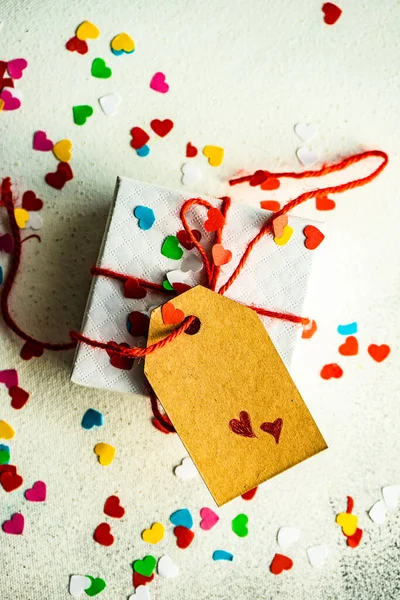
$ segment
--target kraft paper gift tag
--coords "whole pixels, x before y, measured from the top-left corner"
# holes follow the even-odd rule
[[[221,505],[255,487],[268,479],[327,448],[326,444],[319,430],[259,317],[253,310],[201,286],[197,286],[168,302],[188,316],[197,316],[201,323],[199,331],[193,335],[183,333],[167,345],[146,356],[145,373],[216,502]],[[151,312],[148,346],[163,339],[178,326],[164,325],[161,307]]]

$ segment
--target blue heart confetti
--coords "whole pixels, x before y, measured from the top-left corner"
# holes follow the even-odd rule
[[[153,210],[145,206],[137,206],[133,212],[134,216],[138,219],[138,226],[143,230],[150,230],[153,225],[155,221],[155,216]]]
[[[193,519],[190,511],[186,508],[180,509],[171,514],[170,518],[170,522],[175,526],[183,526],[189,529],[191,529],[193,525]]]
[[[352,322],[352,323],[344,325],[338,325],[337,330],[340,335],[347,336],[353,335],[357,333],[358,329],[358,327],[357,322]]]
[[[135,151],[139,157],[145,157],[149,155],[150,151],[150,149],[148,145],[145,145]]]
[[[233,561],[233,554],[223,550],[217,550],[213,552],[212,559],[215,561],[222,560],[229,561]]]
[[[104,418],[103,414],[96,410],[91,408],[87,410],[82,419],[81,425],[84,429],[89,430],[96,426],[99,427],[104,425]]]

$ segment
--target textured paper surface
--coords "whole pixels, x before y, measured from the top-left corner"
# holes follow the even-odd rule
[[[97,265],[161,284],[168,271],[179,269],[182,261],[168,259],[160,253],[164,239],[182,229],[179,213],[182,203],[194,195],[148,183],[119,178]],[[294,230],[291,240],[284,246],[278,246],[270,235],[264,237],[253,250],[242,273],[225,295],[245,304],[252,303],[272,310],[301,314],[315,252],[305,249],[303,230],[306,225],[314,223],[321,228],[321,224],[309,219],[289,216],[289,224]],[[83,333],[93,339],[140,345],[144,340],[131,337],[126,328],[126,320],[131,310],[146,310],[167,300],[164,294],[150,293],[142,300],[131,300],[124,297],[121,283],[104,277],[94,278],[82,326]],[[81,344],[77,351],[72,380],[83,385],[125,392],[143,393],[143,362],[135,363],[131,371],[124,371],[111,366],[107,353]],[[232,261],[221,269],[218,285],[225,283],[235,268],[247,244],[258,232],[271,213],[234,202],[229,210],[222,241],[223,245],[232,251]],[[299,327],[285,321],[263,317],[263,322],[284,362],[289,367],[300,331]],[[188,215],[189,224],[203,233],[201,242],[210,255],[214,235],[206,232],[202,226],[208,215],[203,207],[194,207]],[[146,231],[139,228],[133,211],[139,204],[153,209],[156,219],[151,229]],[[190,284],[202,283],[203,275],[201,271],[187,279]],[[216,208],[221,206],[221,200],[207,198]],[[184,250],[183,259],[194,251]]]
[[[193,315],[200,319],[201,325],[199,332],[194,335],[182,334],[166,346],[147,356],[145,362],[145,373],[216,502],[221,505],[251,489],[270,478],[326,448],[326,444],[301,396],[274,346],[259,317],[255,311],[201,286],[197,286],[171,301],[174,307],[183,310],[186,316]],[[161,308],[157,308],[151,314],[148,346],[164,338],[177,327],[164,325]],[[238,418],[241,411],[246,411],[250,416],[254,437],[244,437],[233,432],[229,425],[231,419]],[[282,418],[283,424],[278,444],[272,435],[261,430],[260,424],[274,421]]]

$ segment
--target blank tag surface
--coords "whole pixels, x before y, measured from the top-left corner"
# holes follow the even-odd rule
[[[325,441],[256,312],[238,303],[201,286],[197,286],[169,301],[187,316],[196,315],[201,321],[200,331],[193,335],[183,333],[170,343],[147,356],[145,362],[145,373],[148,379],[217,504],[221,505],[255,487],[268,479],[327,448]],[[160,307],[151,312],[148,346],[163,339],[178,326],[164,325]]]

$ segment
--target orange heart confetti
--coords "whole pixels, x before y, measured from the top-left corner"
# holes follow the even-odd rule
[[[274,234],[274,237],[279,238],[283,237],[285,227],[288,225],[288,218],[287,214],[283,214],[273,220],[272,225],[273,230]]]
[[[173,302],[166,302],[162,307],[162,316],[164,324],[167,325],[179,324],[184,320],[185,316],[184,312],[180,309],[176,309],[172,303]]]
[[[232,258],[232,252],[229,250],[224,248],[222,244],[215,244],[212,249],[212,254],[215,266],[221,266],[229,263]]]

